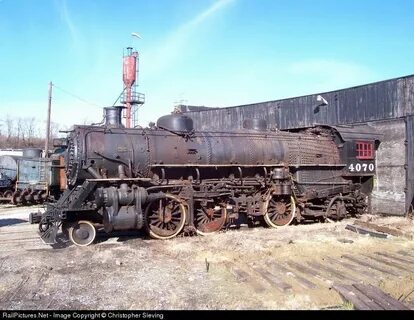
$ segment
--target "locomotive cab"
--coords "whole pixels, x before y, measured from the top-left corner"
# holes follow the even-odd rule
[[[373,183],[373,178],[376,172],[376,152],[379,146],[382,135],[368,125],[353,125],[351,126],[337,126],[333,127],[336,131],[340,139],[341,153],[341,157],[346,165],[346,172],[342,175],[346,178],[352,179],[355,183],[358,182],[362,185],[361,191],[367,194],[372,191]]]

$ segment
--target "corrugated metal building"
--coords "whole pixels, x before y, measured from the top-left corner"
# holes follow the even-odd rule
[[[384,136],[377,154],[377,176],[371,201],[372,212],[399,215],[403,215],[412,208],[414,199],[414,74],[409,76],[328,92],[298,97],[226,108],[212,108],[184,106],[179,106],[179,110],[183,111],[194,120],[195,130],[211,130],[238,129],[242,127],[243,120],[253,118],[267,119],[269,127],[284,129],[307,127],[319,124],[340,125],[364,123],[377,128]],[[322,96],[329,104],[325,105],[318,96]]]

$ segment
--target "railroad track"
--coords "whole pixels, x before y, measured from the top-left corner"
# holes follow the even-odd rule
[[[23,222],[15,225],[8,226],[4,226],[0,227],[0,252],[6,252],[15,250],[17,245],[20,249],[27,249],[45,247],[49,247],[43,243],[37,233],[37,225],[32,225],[27,222]]]

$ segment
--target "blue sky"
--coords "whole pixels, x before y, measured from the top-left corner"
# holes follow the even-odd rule
[[[101,120],[101,107],[112,105],[122,90],[122,54],[125,47],[132,45],[140,52],[139,91],[146,94],[146,102],[139,112],[140,124],[144,125],[173,110],[174,103],[181,100],[188,104],[221,107],[251,103],[332,90],[407,75],[413,73],[414,31],[414,1],[408,0],[359,1],[299,0],[284,1],[274,0],[133,0],[114,1],[104,0],[0,0],[0,114],[18,117],[35,116],[42,124],[46,117],[48,81],[52,81],[58,86],[90,102],[85,103],[55,88],[53,97],[52,120],[66,126],[76,123],[95,122]],[[138,32],[142,39],[132,37],[130,32]]]

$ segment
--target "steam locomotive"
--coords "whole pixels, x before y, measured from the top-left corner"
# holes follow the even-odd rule
[[[94,242],[99,227],[109,233],[116,230],[143,229],[153,238],[168,239],[183,233],[196,233],[204,235],[226,228],[236,227],[244,223],[252,226],[262,224],[275,228],[298,222],[332,219],[341,219],[349,215],[358,215],[366,212],[368,195],[371,191],[375,172],[375,152],[380,142],[380,136],[369,127],[339,127],[321,126],[291,131],[268,130],[266,120],[252,119],[243,121],[243,129],[235,131],[194,132],[192,119],[180,113],[175,113],[159,118],[157,122],[148,128],[124,128],[121,122],[121,107],[105,108],[105,124],[100,126],[94,125],[76,125],[61,144],[65,150],[65,168],[68,188],[56,202],[49,202],[44,213],[40,216],[31,215],[30,220],[39,222],[40,235],[44,242],[54,244],[60,229],[77,246],[87,246]]]

